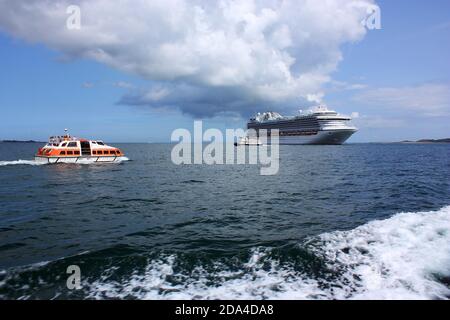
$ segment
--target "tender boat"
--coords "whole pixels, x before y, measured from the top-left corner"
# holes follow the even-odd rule
[[[255,137],[249,138],[251,137],[246,136],[244,137],[243,137],[238,141],[233,144],[236,146],[259,146],[263,145],[261,141]]]
[[[48,142],[44,147],[40,148],[35,156],[35,161],[39,162],[54,163],[73,163],[108,162],[120,162],[127,159],[124,154],[120,149],[106,145],[102,140],[90,140],[73,137],[68,134],[66,129],[65,135],[59,136],[54,136],[50,137]]]

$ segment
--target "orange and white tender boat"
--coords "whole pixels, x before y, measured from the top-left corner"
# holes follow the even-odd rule
[[[89,140],[73,137],[68,134],[66,129],[66,134],[62,136],[54,136],[50,137],[48,143],[42,148],[40,148],[35,156],[35,161],[49,163],[80,163],[103,162],[120,162],[128,159],[120,149],[106,145],[102,140]]]

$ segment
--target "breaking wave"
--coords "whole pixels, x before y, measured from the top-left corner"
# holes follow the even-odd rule
[[[5,161],[0,161],[0,166],[4,166],[23,165],[34,165],[36,166],[41,165],[45,165],[49,164],[49,163],[41,161],[29,160],[23,160],[19,159],[21,160]],[[95,160],[83,159],[80,160],[76,162],[76,164],[80,164],[107,163],[111,163],[109,162],[95,162]],[[114,162],[114,163],[118,163],[126,161],[130,161],[130,159],[126,157],[122,156],[124,157],[118,157]],[[60,164],[66,164],[68,163],[62,162],[57,163]]]
[[[221,262],[217,262],[212,266],[198,266],[189,271],[180,269],[180,257],[176,255],[161,256],[156,259],[150,259],[144,269],[119,280],[113,280],[114,268],[109,269],[97,280],[85,285],[89,287],[87,295],[90,298],[187,299],[449,299],[450,293],[450,205],[438,211],[409,213],[401,213],[385,220],[371,222],[352,230],[327,233],[309,239],[298,246],[307,254],[311,254],[322,266],[318,269],[296,268],[295,263],[282,261],[273,256],[273,248],[254,248],[249,259],[237,268],[230,267]]]
[[[438,211],[431,212],[401,213],[383,221],[373,221],[350,231],[336,232],[321,235],[316,242],[312,242],[313,251],[325,258],[328,267],[340,274],[339,288],[333,296],[339,298],[378,299],[446,299],[450,297],[450,205]]]
[[[46,163],[39,162],[32,160],[16,160],[12,161],[0,161],[0,166],[4,166],[19,165],[39,165],[48,164]]]
[[[326,233],[308,239],[288,249],[260,247],[251,249],[245,256],[209,259],[203,259],[201,254],[190,255],[155,252],[150,253],[127,246],[117,246],[31,266],[0,271],[0,298],[37,299],[59,298],[68,299],[231,299],[450,299],[450,205],[437,211],[409,213],[399,213],[385,220],[373,221],[351,230]],[[65,287],[65,280],[51,278],[56,274],[60,274],[68,265],[79,263],[82,267],[82,290],[68,291]]]

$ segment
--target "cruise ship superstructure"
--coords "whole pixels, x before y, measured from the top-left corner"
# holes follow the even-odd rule
[[[279,144],[322,144],[337,145],[342,144],[353,134],[358,130],[349,124],[351,117],[338,114],[336,111],[330,110],[324,106],[317,106],[305,112],[301,112],[296,116],[288,117],[282,116],[278,113],[272,112],[259,113],[247,123],[247,129],[255,129],[249,131],[249,135],[254,134],[260,136],[260,129],[267,129],[269,135],[273,135],[272,129],[279,129]]]

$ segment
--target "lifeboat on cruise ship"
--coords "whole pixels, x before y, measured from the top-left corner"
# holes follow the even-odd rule
[[[118,148],[106,145],[102,140],[89,140],[73,137],[68,134],[66,128],[66,134],[61,136],[54,136],[50,137],[48,142],[44,147],[40,148],[35,156],[35,161],[39,162],[54,163],[80,163],[103,162],[120,162],[127,159],[122,151]]]

